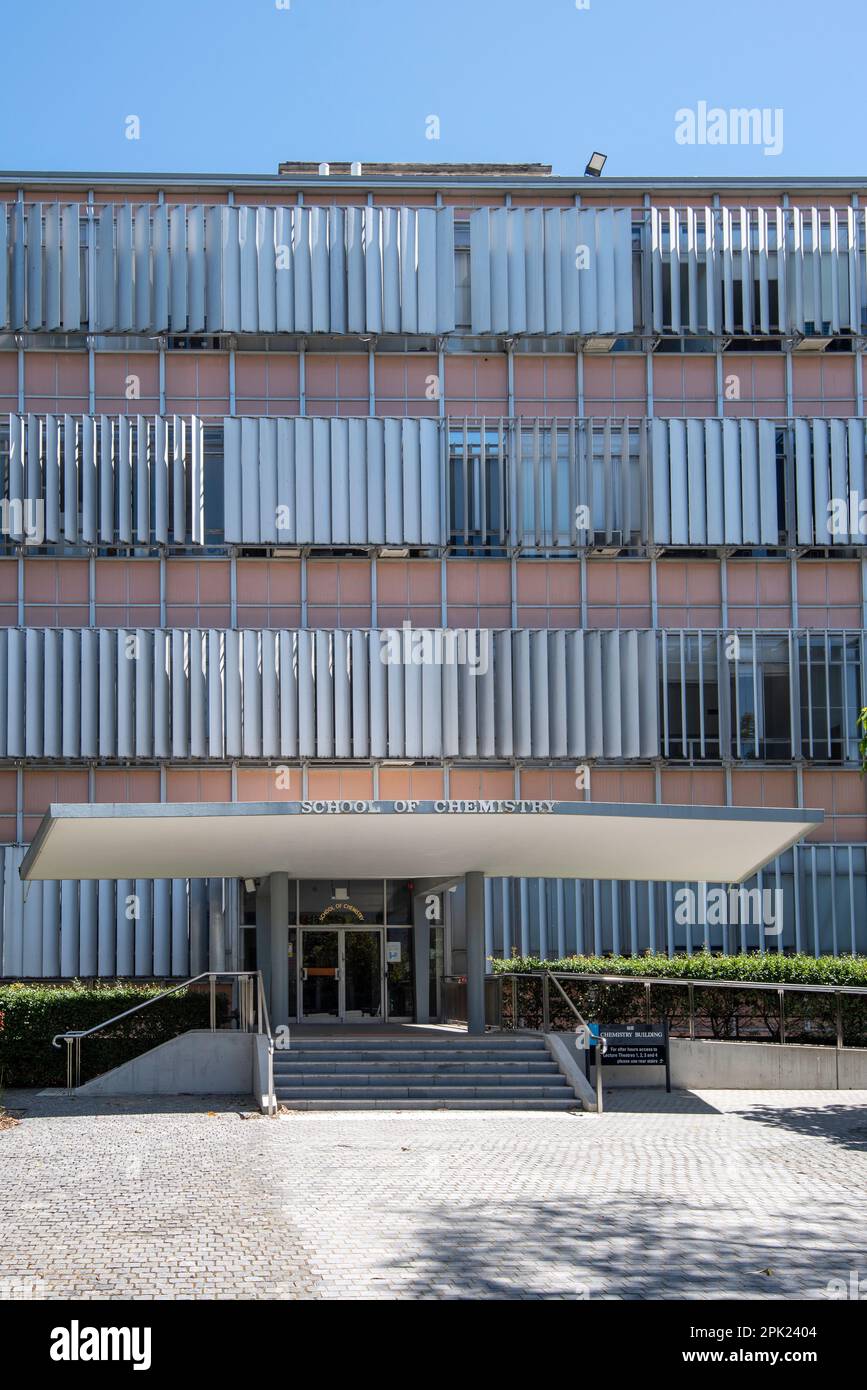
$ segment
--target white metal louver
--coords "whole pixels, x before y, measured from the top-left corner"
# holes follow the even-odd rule
[[[658,755],[657,652],[654,634],[648,631],[484,630],[213,630],[0,628],[0,758],[158,759],[447,757],[634,758]]]
[[[98,332],[175,333],[383,333],[432,335],[452,331],[455,319],[453,214],[450,208],[184,206],[108,204],[99,213],[96,252]]]
[[[5,491],[12,539],[26,544],[59,543],[111,546],[160,544],[201,545],[204,539],[203,424],[197,417],[92,416],[29,416],[9,415],[9,462]]]
[[[225,536],[229,543],[254,544],[344,546],[392,545],[439,546],[445,542],[440,496],[441,450],[438,423],[433,419],[353,418],[225,418],[224,425]]]
[[[867,464],[865,460],[865,425],[862,419],[799,418],[794,423],[793,459],[795,506],[795,527],[797,543],[805,546],[864,545],[867,541],[867,516],[863,515],[861,507],[867,494]]]
[[[473,334],[595,334],[630,333],[633,329],[632,215],[630,209],[536,209],[481,208],[470,217],[471,296],[471,323]]]
[[[780,544],[780,501],[777,468],[776,427],[774,421],[739,419],[654,419],[652,423],[652,520],[649,534],[657,545],[703,547],[735,545],[776,546]]]

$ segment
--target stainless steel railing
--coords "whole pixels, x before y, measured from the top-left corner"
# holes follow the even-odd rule
[[[216,985],[218,980],[232,980],[238,983],[238,1031],[262,1034],[268,1037],[268,1107],[270,1115],[276,1113],[273,1068],[273,1041],[261,971],[206,971],[181,982],[86,1030],[72,1030],[54,1035],[51,1046],[58,1047],[65,1042],[67,1050],[66,1060],[67,1094],[71,1094],[81,1083],[81,1041],[203,980],[209,980],[209,1024],[211,1033],[216,1031]]]

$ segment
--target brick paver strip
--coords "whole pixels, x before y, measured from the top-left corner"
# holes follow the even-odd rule
[[[439,1112],[294,1113],[241,1120],[249,1100],[81,1101],[8,1092],[5,1104],[25,1111],[23,1123],[0,1134],[0,1298],[416,1298],[701,1299],[710,1297],[827,1298],[829,1279],[867,1279],[867,1092],[644,1093],[633,1089],[608,1093],[606,1114]]]

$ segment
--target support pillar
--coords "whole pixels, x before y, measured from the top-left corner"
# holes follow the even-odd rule
[[[270,874],[270,944],[271,974],[269,1008],[272,1027],[288,1024],[289,1006],[288,996],[289,989],[288,930],[289,906],[289,880],[287,872]]]
[[[421,1024],[428,1023],[430,1019],[429,1005],[430,971],[430,925],[426,913],[426,894],[416,894],[413,898],[413,949],[415,984],[415,1022]]]
[[[266,1001],[273,1024],[271,993],[271,955],[270,904],[270,879],[264,878],[257,882],[255,903],[256,923],[256,957],[257,967],[261,971]]]
[[[483,1035],[485,1030],[485,882],[483,872],[473,871],[465,874],[465,905],[467,1004],[467,1030],[470,1035]]]

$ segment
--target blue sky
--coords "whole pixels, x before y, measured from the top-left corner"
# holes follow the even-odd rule
[[[0,167],[5,169],[167,171],[272,173],[280,159],[543,161],[562,174],[580,173],[593,147],[609,153],[608,175],[857,175],[865,172],[863,70],[867,17],[865,0],[783,0],[773,5],[764,0],[578,0],[494,0],[287,0],[212,0],[44,0],[26,5],[19,0],[4,14],[4,58],[0,100]],[[689,146],[675,142],[675,111],[702,101],[711,106],[783,109],[783,153],[768,157],[760,146]],[[426,117],[439,117],[440,140],[425,139]],[[126,139],[126,116],[141,120],[140,139]]]

